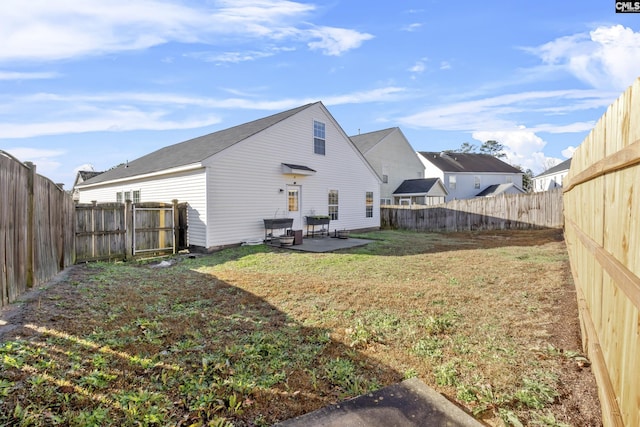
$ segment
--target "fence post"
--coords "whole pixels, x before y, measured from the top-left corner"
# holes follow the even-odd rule
[[[173,254],[177,254],[177,247],[179,240],[179,232],[180,234],[179,221],[178,200],[173,198],[172,202],[173,206]]]
[[[27,183],[28,188],[27,213],[27,234],[26,238],[27,248],[26,283],[26,288],[31,288],[34,283],[34,264],[35,238],[34,227],[35,215],[34,211],[35,207],[35,188],[36,165],[31,162],[25,162],[25,165],[29,168]]]
[[[135,228],[133,222],[133,208],[131,200],[126,200],[124,205],[125,227],[125,260],[133,259],[133,249]]]

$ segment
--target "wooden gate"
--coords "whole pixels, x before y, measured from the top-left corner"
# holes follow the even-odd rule
[[[177,242],[175,230],[175,225],[178,221],[176,210],[173,205],[169,205],[153,203],[145,203],[132,205],[133,225],[133,237],[132,252],[133,256],[146,253],[158,253],[177,252]]]
[[[128,203],[76,204],[76,262],[120,260],[130,259],[135,256],[171,254],[188,247],[187,232],[187,204],[174,202],[170,204],[151,202],[134,204]]]

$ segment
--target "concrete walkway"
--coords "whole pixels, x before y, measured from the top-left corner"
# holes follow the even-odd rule
[[[386,387],[375,392],[365,395],[334,405],[277,424],[273,427],[454,427],[482,427],[483,425],[461,409],[419,380],[414,378]]]

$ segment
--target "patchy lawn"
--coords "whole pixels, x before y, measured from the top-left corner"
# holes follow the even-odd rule
[[[88,264],[71,268],[54,284],[25,296],[24,301],[1,313],[0,330],[0,425],[101,425],[266,426],[411,377],[418,377],[483,421],[493,425],[601,426],[597,393],[588,360],[582,355],[575,297],[562,235],[558,230],[500,232],[437,234],[382,231],[358,236],[376,240],[364,247],[328,254],[306,254],[262,246],[239,247],[204,256],[175,258],[171,267],[159,268],[153,263]]]

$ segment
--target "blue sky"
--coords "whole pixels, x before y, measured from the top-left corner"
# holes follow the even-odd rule
[[[640,74],[640,14],[616,14],[614,0],[514,1],[422,0],[368,1],[354,0],[312,1],[254,0],[1,0],[0,9],[0,148],[21,160],[36,162],[39,173],[71,187],[78,169],[103,170],[169,145],[311,102],[322,101],[349,135],[399,126],[416,151],[436,151],[459,148],[464,141],[478,145],[487,140],[497,140],[504,145],[510,162],[538,172],[571,155],[606,109]]]

